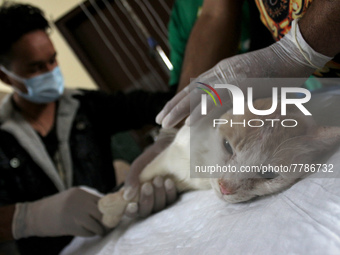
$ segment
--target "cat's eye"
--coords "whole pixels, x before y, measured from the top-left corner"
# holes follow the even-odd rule
[[[278,173],[267,171],[269,172],[262,172],[262,171],[258,173],[259,176],[264,179],[273,179],[279,176],[279,174]]]
[[[227,151],[229,153],[232,155],[233,155],[233,150],[228,140],[224,139],[223,142],[224,147]]]

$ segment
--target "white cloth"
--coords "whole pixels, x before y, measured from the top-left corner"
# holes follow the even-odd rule
[[[88,242],[72,252],[72,245],[64,251],[63,255],[80,254],[86,255],[103,254],[340,254],[340,179],[320,179],[308,178],[298,183],[285,192],[251,202],[239,204],[227,204],[217,198],[212,190],[204,191],[197,191],[184,194],[177,203],[169,208],[146,219],[137,222],[125,221],[116,229],[103,239],[96,239],[94,243]],[[333,158],[339,167],[340,161],[340,150]],[[82,242],[86,239],[78,238],[72,242],[74,246]]]

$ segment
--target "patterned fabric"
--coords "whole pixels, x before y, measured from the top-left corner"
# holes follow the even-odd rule
[[[261,20],[271,33],[275,40],[280,40],[291,28],[291,23],[294,19],[301,18],[312,3],[312,0],[255,0],[257,6],[260,12]],[[321,69],[315,71],[314,75],[320,77],[340,77],[340,55],[338,54],[334,59],[329,62]]]

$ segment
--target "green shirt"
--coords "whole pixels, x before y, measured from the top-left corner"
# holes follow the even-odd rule
[[[173,69],[171,72],[169,84],[170,86],[178,84],[180,78],[183,60],[185,52],[186,45],[192,29],[200,13],[202,6],[204,0],[176,0],[173,6],[168,28],[170,48],[170,59],[173,65]],[[249,3],[245,2],[242,12],[242,22],[241,27],[242,27],[240,44],[239,49],[239,53],[243,53],[248,51],[250,43],[249,22],[249,9],[248,4]]]

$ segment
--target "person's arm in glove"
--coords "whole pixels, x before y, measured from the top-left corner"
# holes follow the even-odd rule
[[[102,216],[97,207],[97,202],[101,198],[80,188],[75,187],[46,198],[33,202],[17,203],[16,206],[12,224],[12,231],[14,239],[24,238],[33,236],[44,237],[50,237],[70,235],[71,236],[85,236],[104,235],[106,230],[101,221]]]
[[[158,137],[156,142],[148,148],[132,163],[131,168],[125,181],[124,190],[124,198],[127,202],[134,198],[140,190],[139,202],[132,202],[128,204],[125,214],[129,217],[137,217],[135,216],[145,217],[154,212],[162,210],[165,206],[174,202],[177,197],[177,193],[174,182],[168,178],[164,179],[162,176],[155,177],[151,183],[147,182],[140,186],[139,177],[140,174],[147,164],[148,164],[171,143],[176,133],[172,130],[165,131],[161,129],[161,133]]]
[[[248,85],[245,78],[282,78],[309,77],[315,69],[320,68],[336,54],[340,51],[340,1],[320,0],[315,0],[297,26],[296,20],[292,24],[292,28],[288,34],[278,42],[264,49],[249,53],[232,57],[224,60],[219,63],[213,68],[203,74],[194,81],[204,82],[212,85],[230,83],[238,86],[244,93],[251,84]],[[157,123],[161,123],[164,128],[171,127],[175,125],[190,114],[190,97],[193,105],[199,106],[201,94],[194,90],[189,94],[189,87],[187,87],[169,101],[156,118]],[[271,87],[262,86],[254,89],[254,98],[271,96]],[[190,116],[190,122],[193,123],[201,117],[199,107],[196,107],[194,111]],[[221,94],[224,98],[228,98],[226,89],[216,91]],[[213,108],[209,106],[214,102],[208,98],[208,110]],[[298,25],[301,25],[302,34]],[[292,87],[298,84],[291,84]]]

